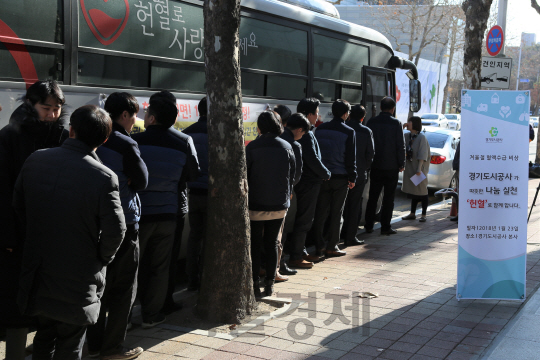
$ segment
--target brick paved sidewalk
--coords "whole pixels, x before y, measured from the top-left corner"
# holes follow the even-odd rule
[[[398,234],[390,236],[379,236],[378,231],[364,236],[367,245],[348,248],[346,257],[329,259],[308,270],[301,270],[288,281],[274,286],[282,297],[284,293],[300,295],[306,302],[291,314],[271,320],[233,339],[216,338],[159,328],[148,330],[137,329],[128,334],[127,345],[144,347],[145,353],[138,359],[274,359],[477,359],[522,306],[521,302],[486,300],[456,300],[455,293],[457,258],[457,225],[447,219],[449,209],[428,211],[428,222],[404,221],[393,224]],[[540,209],[533,211],[529,231],[527,274],[527,296],[530,297],[540,282],[540,243],[533,243],[540,228]],[[352,295],[356,292],[378,293],[379,297],[367,300]],[[531,203],[539,180],[529,180],[529,203]],[[313,331],[311,336],[302,336],[308,328]]]

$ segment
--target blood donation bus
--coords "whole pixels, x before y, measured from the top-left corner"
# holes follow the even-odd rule
[[[168,89],[176,95],[180,113],[176,127],[180,130],[198,119],[196,105],[205,92],[203,2],[199,0],[20,0],[2,2],[0,14],[0,104],[3,109],[0,113],[0,128],[7,123],[12,111],[19,105],[17,101],[24,93],[25,87],[39,79],[53,79],[61,82],[69,107],[75,108],[84,104],[103,104],[108,94],[117,91],[128,91],[135,95],[142,105],[139,117],[143,117],[148,97],[156,90]],[[381,98],[387,95],[395,96],[395,67],[408,68],[413,77],[417,79],[415,64],[394,56],[390,42],[381,34],[371,29],[340,20],[336,7],[322,0],[242,0],[240,48],[241,82],[246,141],[255,138],[254,122],[267,105],[286,104],[294,111],[297,100],[313,95],[322,101],[321,112],[324,121],[331,118],[330,105],[336,98],[343,98],[353,104],[362,103],[368,111],[368,119],[374,114]],[[411,103],[419,105],[418,101],[411,99]]]

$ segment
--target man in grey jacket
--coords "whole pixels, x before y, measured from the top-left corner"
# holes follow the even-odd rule
[[[58,148],[37,151],[28,158],[21,171],[15,187],[13,205],[26,232],[18,302],[22,312],[37,318],[37,332],[34,339],[34,359],[80,359],[87,325],[97,322],[100,309],[100,299],[104,291],[106,267],[113,259],[123,239],[126,228],[120,199],[118,178],[113,171],[103,165],[95,153],[96,149],[107,140],[112,128],[111,119],[105,111],[93,105],[87,105],[75,110],[70,119],[69,138]]]

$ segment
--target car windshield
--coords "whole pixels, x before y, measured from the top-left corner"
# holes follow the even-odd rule
[[[454,120],[457,119],[457,115],[454,115],[448,114],[444,116],[448,119]]]
[[[448,136],[449,135],[432,132],[425,132],[424,134],[431,148],[437,148],[441,149],[445,147],[444,146],[448,138]]]
[[[439,118],[440,117],[436,114],[425,114],[420,117],[423,119],[435,119],[435,120]]]

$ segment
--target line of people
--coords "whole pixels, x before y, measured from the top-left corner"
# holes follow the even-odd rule
[[[22,104],[13,114],[8,125],[0,131],[0,187],[2,192],[0,222],[3,229],[0,287],[0,324],[7,328],[7,356],[11,359],[23,358],[27,327],[36,326],[33,359],[79,359],[86,335],[90,356],[105,359],[131,359],[140,355],[144,349],[123,347],[136,295],[141,300],[142,328],[151,328],[165,321],[165,314],[182,307],[173,300],[177,260],[185,218],[189,210],[190,229],[187,257],[188,290],[197,290],[200,284],[207,214],[208,180],[208,137],[206,96],[198,105],[200,120],[181,132],[172,129],[178,114],[175,96],[165,90],[151,96],[144,117],[145,132],[130,136],[139,108],[137,101],[130,93],[115,92],[106,99],[104,110],[92,105],[83,106],[72,113],[67,131],[63,90],[53,81],[39,81],[28,89]],[[381,188],[385,187],[381,220],[381,234],[394,234],[390,221],[398,173],[405,167],[405,150],[402,127],[392,115],[395,110],[395,101],[388,97],[381,101],[381,114],[364,126],[365,108],[340,99],[332,104],[333,119],[313,130],[319,115],[319,99],[307,98],[299,101],[295,115],[283,104],[260,114],[257,124],[260,136],[246,146],[254,290],[257,297],[262,296],[259,277],[264,266],[264,295],[271,295],[275,281],[283,281],[296,272],[293,268],[309,268],[325,258],[346,255],[337,245],[342,237],[347,247],[364,243],[356,237],[362,212],[362,194],[371,169],[371,187],[366,213],[366,232],[373,231],[376,204]],[[296,196],[297,209],[292,234],[284,234],[285,219],[292,197]],[[316,253],[307,254],[306,238],[310,229],[314,234]],[[284,260],[283,248],[290,254],[288,265]]]
[[[136,99],[129,93],[113,93],[108,97],[103,110],[90,104],[76,109],[69,118],[69,132],[66,128],[65,96],[55,81],[40,81],[29,87],[20,107],[15,110],[8,125],[0,131],[0,150],[1,224],[5,230],[2,240],[0,291],[0,324],[6,328],[6,356],[10,359],[24,359],[27,328],[34,326],[37,330],[34,340],[33,359],[79,359],[86,335],[90,356],[105,359],[130,359],[139,356],[143,350],[139,347],[128,349],[123,346],[134,300],[137,294],[141,304],[143,328],[149,328],[165,321],[165,313],[179,308],[172,297],[174,289],[177,258],[179,251],[184,217],[188,210],[187,187],[197,187],[204,175],[200,170],[194,138],[172,129],[177,117],[176,97],[166,90],[152,95],[145,113],[145,132],[130,136],[139,107]],[[198,112],[206,115],[206,103],[204,98]]]

